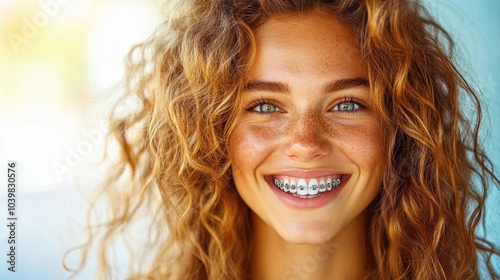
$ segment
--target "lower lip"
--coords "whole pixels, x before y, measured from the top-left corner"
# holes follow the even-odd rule
[[[348,176],[344,175],[342,177],[342,182],[339,186],[335,188],[330,191],[323,192],[316,196],[311,198],[303,198],[297,197],[292,194],[288,192],[286,193],[281,190],[275,186],[272,182],[272,178],[265,179],[266,181],[278,199],[287,206],[291,208],[303,210],[314,209],[320,208],[328,204],[334,200],[338,195],[348,179]]]

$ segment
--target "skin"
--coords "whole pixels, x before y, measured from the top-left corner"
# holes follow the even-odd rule
[[[248,75],[247,89],[242,96],[243,102],[238,114],[235,128],[230,138],[230,152],[235,185],[239,194],[251,210],[253,223],[251,271],[252,279],[358,279],[370,264],[371,253],[364,234],[368,221],[367,208],[376,195],[380,185],[384,160],[381,128],[378,116],[372,105],[369,86],[359,81],[368,79],[352,34],[333,17],[322,12],[314,12],[309,14],[274,17],[255,30],[257,45],[256,59]],[[279,201],[265,177],[289,169],[309,171],[322,169],[335,170],[347,175],[337,196],[324,206],[312,209],[296,209]],[[356,79],[350,85],[326,90],[325,86],[343,79]],[[262,109],[270,109],[262,114]]]

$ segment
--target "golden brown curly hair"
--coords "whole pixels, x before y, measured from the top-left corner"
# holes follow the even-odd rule
[[[130,279],[248,279],[247,265],[251,250],[249,210],[239,197],[231,179],[228,140],[232,131],[246,73],[253,61],[256,45],[253,31],[272,16],[308,12],[319,8],[340,19],[355,35],[368,74],[370,89],[382,122],[388,160],[379,193],[370,207],[369,234],[375,261],[368,279],[479,279],[479,256],[483,256],[491,279],[500,277],[491,264],[491,257],[499,254],[498,248],[475,233],[482,217],[489,184],[500,185],[491,163],[481,147],[478,132],[481,121],[481,108],[478,96],[454,65],[452,51],[454,46],[451,37],[429,14],[420,2],[408,0],[183,0],[170,7],[170,16],[147,41],[136,46],[128,56],[125,94],[113,111],[110,121],[113,135],[120,143],[120,153],[113,173],[101,188],[96,200],[106,200],[110,207],[103,222],[89,226],[89,240],[83,247],[83,266],[93,243],[99,245],[100,278],[113,278],[108,254],[117,235],[130,229],[134,218],[148,216],[146,237],[137,244],[142,254],[132,254]],[[463,110],[464,101],[474,105],[476,115],[466,116]],[[123,111],[122,104],[134,104]]]

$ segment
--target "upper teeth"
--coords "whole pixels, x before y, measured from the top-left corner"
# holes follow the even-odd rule
[[[308,196],[314,196],[318,194],[318,192],[323,192],[330,191],[334,188],[338,187],[342,181],[340,177],[335,179],[331,178],[323,178],[319,179],[311,178],[313,179],[291,178],[285,178],[281,180],[277,178],[274,179],[274,185],[280,189],[285,192],[289,192],[297,196],[303,197]]]

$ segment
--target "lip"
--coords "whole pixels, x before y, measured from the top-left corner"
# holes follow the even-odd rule
[[[338,175],[340,174],[345,175],[345,173],[334,170],[328,169],[316,169],[312,170],[298,169],[285,169],[287,170],[282,170],[275,172],[271,174],[267,174],[266,177],[275,175],[282,176],[296,177],[303,178],[312,178],[325,177],[333,175]]]
[[[292,209],[303,210],[311,210],[323,207],[332,202],[339,194],[349,179],[350,175],[337,172],[332,172],[332,170],[289,170],[283,171],[282,171],[267,175],[264,178],[271,190],[275,195],[278,200],[286,206]],[[294,196],[290,193],[286,193],[276,187],[273,182],[273,175],[278,175],[304,178],[325,177],[333,174],[337,175],[342,174],[342,183],[337,187],[328,192],[324,192],[312,198],[302,198]]]

